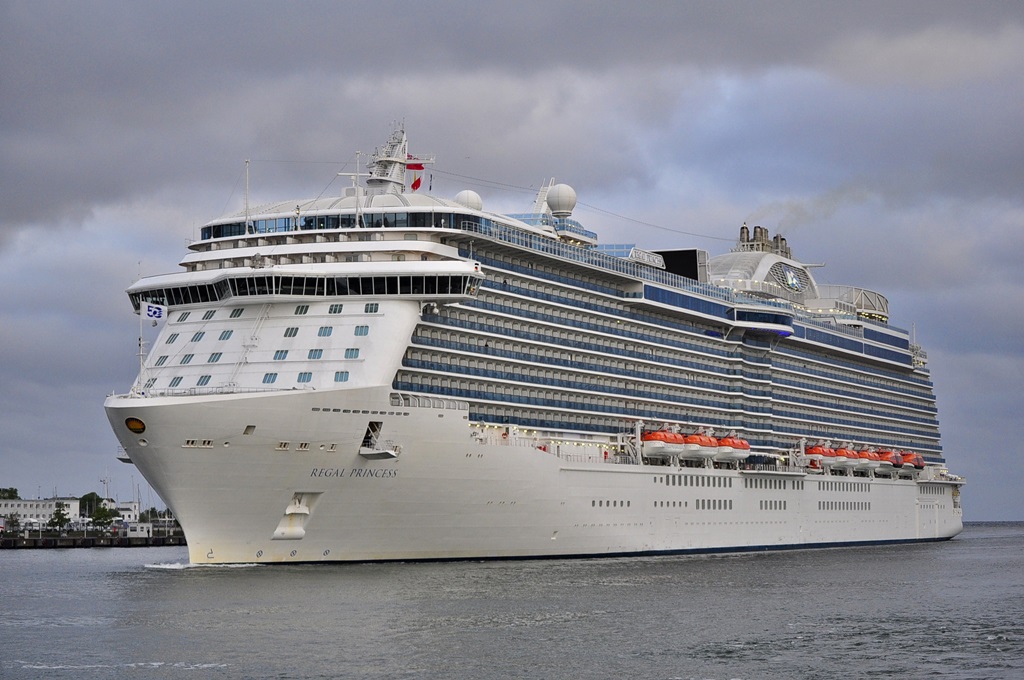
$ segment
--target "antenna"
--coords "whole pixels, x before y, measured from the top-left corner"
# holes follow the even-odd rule
[[[104,500],[109,499],[109,486],[110,480],[108,475],[104,477],[99,479],[99,482],[104,485]]]
[[[356,172],[352,173],[337,173],[337,176],[351,177],[355,196],[356,210],[356,227],[362,227],[362,216],[361,193],[358,179],[361,177],[370,177],[370,173],[359,173],[359,162],[361,155],[361,151],[356,151]]]
[[[249,173],[250,159],[245,159],[245,188],[244,207],[244,211],[246,230],[248,233],[250,209],[249,208]]]

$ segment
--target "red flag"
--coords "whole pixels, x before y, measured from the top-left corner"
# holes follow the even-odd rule
[[[421,171],[425,169],[423,164],[418,162],[413,162],[411,163],[407,162],[407,169],[412,170],[417,170]],[[417,159],[408,154],[407,155],[407,161],[417,161]]]
[[[421,179],[419,175],[414,175],[414,179],[411,185],[411,189],[415,192],[420,188],[421,184]]]

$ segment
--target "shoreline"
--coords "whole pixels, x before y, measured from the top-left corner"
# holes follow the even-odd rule
[[[7,549],[59,549],[109,547],[149,547],[182,546],[187,545],[185,536],[151,537],[139,537],[105,536],[103,537],[58,537],[26,538],[20,537],[0,538],[0,550]]]

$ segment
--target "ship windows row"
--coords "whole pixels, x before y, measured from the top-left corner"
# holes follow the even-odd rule
[[[733,510],[733,501],[730,499],[695,499],[694,506],[696,510]],[[688,502],[678,501],[654,501],[654,507],[671,508],[688,508]]]
[[[350,375],[350,371],[335,371],[333,381],[337,383],[348,382]],[[313,372],[298,372],[296,380],[297,383],[311,383],[313,376]],[[278,372],[268,372],[263,375],[262,384],[276,384],[278,377]]]
[[[306,360],[321,360],[324,356],[324,351],[321,347],[307,350]],[[360,348],[346,348],[343,355],[345,359],[358,359],[360,356]],[[275,350],[273,357],[273,361],[285,361],[289,355],[290,350]],[[223,352],[213,352],[208,357],[206,363],[210,364],[220,362],[223,356]],[[181,356],[179,361],[179,365],[186,365],[191,364],[196,355],[192,353],[188,353]],[[160,355],[153,364],[153,367],[160,367],[164,366],[169,358],[169,355]]]
[[[344,303],[330,304],[328,313],[333,315],[342,313],[344,309]],[[377,313],[379,307],[379,303],[368,303],[364,305],[364,313]],[[176,319],[176,323],[182,323],[187,321],[191,317],[192,311],[182,311]],[[244,312],[245,307],[233,308],[229,314],[230,319],[240,318]],[[294,311],[294,315],[304,315],[308,313],[309,309],[309,305],[297,305]],[[218,310],[211,309],[204,312],[201,320],[206,321],[214,319]],[[227,335],[222,334],[221,340],[227,339],[233,331],[230,330],[224,331]]]
[[[630,343],[622,342],[615,343],[621,348],[650,345],[652,355],[655,350],[660,354],[674,356],[680,361],[692,359],[695,354],[704,361],[711,361],[708,356],[715,356],[724,359],[732,356],[732,352],[716,346],[685,341],[677,337],[659,337],[649,333],[647,328],[623,324],[621,318],[610,317],[606,318],[559,308],[538,307],[538,311],[531,311],[529,307],[508,305],[485,294],[470,306],[474,308],[502,315],[510,315],[528,320],[527,325],[533,327],[539,323],[565,325],[607,335],[627,338]],[[485,317],[493,324],[512,329],[513,319]],[[653,347],[657,343],[668,345],[677,350],[673,352],[663,347]],[[724,361],[716,361],[723,367],[732,365]],[[462,320],[476,320],[461,316]]]
[[[456,359],[454,363],[430,362],[406,358],[402,365],[408,368],[484,378],[525,385],[521,388],[516,385],[494,385],[493,389],[512,394],[526,394],[525,389],[535,386],[543,389],[529,389],[530,399],[552,394],[544,387],[557,387],[573,391],[599,392],[615,395],[611,398],[586,396],[581,398],[595,404],[613,404],[622,394],[628,394],[635,399],[646,399],[699,405],[722,410],[734,407],[736,405],[722,399],[708,399],[700,392],[681,388],[673,389],[657,382],[628,381],[589,374],[579,374],[562,371],[527,369],[509,364],[487,362],[483,368],[474,368],[466,365],[465,360]],[[421,380],[447,380],[432,376]]]
[[[592,500],[592,507],[630,507],[632,501],[606,500]]]
[[[238,296],[295,295],[326,297],[356,295],[475,295],[478,278],[469,276],[377,276],[355,277],[313,276],[267,276],[236,276],[207,284],[151,289],[129,294],[133,305],[137,311],[142,301],[169,306],[210,303]]]
[[[547,429],[552,428],[604,433],[625,431],[630,427],[629,423],[637,418],[661,420],[692,420],[692,414],[682,409],[670,409],[652,406],[627,412],[621,401],[617,404],[610,402],[606,405],[587,405],[564,399],[536,399],[538,406],[546,406],[557,411],[527,409],[511,404],[505,406],[485,403],[476,405],[474,419],[484,422],[504,424],[513,423],[526,427]],[[503,401],[507,402],[522,401],[501,393],[490,392],[466,381],[453,381],[451,386],[435,386],[403,379],[404,373],[394,383],[395,389],[413,392],[453,395],[469,400]],[[730,419],[707,414],[700,416],[701,422],[711,426],[733,429],[742,425]],[[605,418],[584,411],[604,411],[610,415]]]
[[[446,316],[427,316],[423,320],[441,323],[464,331],[447,333],[431,329],[428,336],[439,341],[424,344],[444,345],[447,340],[466,343],[470,338],[467,331],[499,335],[510,340],[477,339],[478,344],[468,347],[470,351],[493,353],[497,350],[516,352],[509,357],[531,360],[535,357],[521,352],[523,341],[572,347],[576,352],[563,354],[564,360],[576,366],[583,360],[602,362],[602,355],[611,355],[607,362],[618,367],[621,372],[633,375],[648,371],[655,375],[665,375],[675,382],[696,382],[696,376],[708,381],[716,381],[717,375],[700,375],[700,372],[724,376],[714,383],[727,390],[730,383],[725,376],[737,375],[736,369],[727,362],[700,355],[689,355],[659,347],[648,347],[597,335],[583,335],[576,331],[542,326],[505,319],[492,319],[469,314],[463,311],[449,311]],[[747,385],[744,390],[749,393],[760,393],[764,396],[769,396],[768,390]],[[663,364],[676,369],[665,374]],[[622,357],[630,361],[617,361],[611,357]],[[689,374],[686,369],[692,369],[699,373]],[[486,320],[476,321],[478,317]]]
[[[818,481],[818,488],[823,491],[840,492],[871,492],[871,485],[868,483],[860,482],[838,481]]]
[[[662,476],[654,477],[654,483],[663,483],[668,486],[697,487],[709,487],[732,488],[732,478],[728,477],[697,475],[690,475],[673,474]]]
[[[202,319],[203,321],[207,321],[213,319],[217,311],[216,309],[211,309],[204,312]],[[189,311],[185,311],[180,313],[176,320],[179,323],[184,322],[189,319],[191,312]],[[235,308],[230,314],[230,318],[238,318],[244,310],[244,308]]]
[[[493,274],[488,282],[488,290],[510,294],[505,297],[481,293],[480,299],[495,302],[505,302],[515,309],[523,309],[532,313],[544,313],[556,316],[564,313],[548,306],[529,302],[523,302],[517,296],[574,307],[599,314],[618,324],[624,324],[624,330],[668,343],[680,343],[684,338],[686,346],[694,347],[703,352],[711,352],[729,355],[721,349],[721,343],[714,343],[701,337],[713,330],[710,326],[701,326],[693,324],[682,324],[678,320],[652,314],[638,312],[607,298],[581,294],[575,291],[536,284],[531,281],[522,282],[513,278],[511,284],[505,276],[498,282],[498,276]],[[586,318],[594,318],[594,314],[586,314]],[[573,318],[584,318],[578,314]]]
[[[474,373],[499,369],[504,365],[494,359],[503,358],[530,363],[529,375],[539,379],[529,381],[548,384],[563,373],[551,369],[563,367],[603,374],[586,378],[604,386],[623,385],[622,379],[628,380],[631,386],[635,380],[647,380],[660,384],[668,383],[692,388],[734,393],[739,393],[740,387],[732,380],[703,373],[667,369],[652,363],[638,363],[587,352],[569,352],[559,348],[563,343],[549,338],[550,346],[481,338],[458,333],[424,329],[412,339],[417,344],[443,348],[447,351],[426,351],[411,349],[407,355],[411,366],[431,368],[430,364],[450,364],[467,369],[459,372]],[[742,394],[749,395],[763,391],[746,388]],[[485,357],[461,354],[468,353],[489,355]],[[451,350],[461,353],[452,357]]]
[[[304,371],[297,373],[295,381],[298,385],[312,382],[314,372]],[[279,372],[266,372],[262,378],[262,384],[267,385],[275,384],[278,382]],[[350,377],[350,371],[334,371],[333,381],[337,383],[348,382]],[[199,375],[194,386],[198,387],[204,387],[209,386],[213,376],[209,374]],[[182,376],[175,376],[168,382],[168,389],[173,389],[181,387],[184,377]],[[149,378],[144,385],[144,389],[150,389],[155,387],[158,381],[158,378]]]
[[[695,499],[695,508],[698,510],[733,510],[733,501],[730,499]]]
[[[930,495],[945,495],[946,491],[946,487],[942,485],[930,484],[921,484],[919,487],[919,493]]]
[[[333,334],[334,327],[330,326],[320,326],[317,332],[318,337],[331,337]],[[369,333],[369,325],[357,325],[354,328],[354,336],[367,336]],[[283,333],[283,337],[296,337],[299,331],[299,327],[287,327]],[[233,335],[233,330],[224,330],[219,334],[218,341],[225,341],[230,339]],[[193,334],[189,341],[192,342],[201,342],[205,337],[205,331],[200,331]],[[181,335],[178,333],[171,333],[166,339],[164,344],[174,344]]]
[[[329,230],[363,228],[410,228],[417,229],[450,227],[467,220],[480,225],[481,217],[448,213],[420,212],[397,212],[375,213],[365,212],[358,215],[354,214],[314,215],[249,220],[248,227],[245,221],[204,226],[201,230],[201,239],[205,240],[251,234],[283,233],[299,230]]]
[[[526,389],[509,384],[503,385],[490,385],[475,381],[451,380],[446,377],[427,376],[401,371],[394,384],[397,389],[442,394],[450,393],[469,399],[507,402],[511,404],[526,404],[564,411],[586,411],[609,414],[616,416],[657,420],[693,420],[692,408],[699,402],[693,401],[685,403],[669,402],[662,398],[652,398],[646,402],[636,401],[625,402],[620,398],[565,392],[557,392],[541,389]],[[742,425],[732,419],[713,416],[720,409],[710,409],[707,413],[700,416],[701,423],[724,428],[736,428]],[[517,407],[514,412],[517,423],[530,426],[551,427],[551,421],[546,418],[523,418],[526,411]],[[605,432],[611,428],[622,429],[621,421],[601,418],[591,419],[588,414],[586,422],[602,422],[604,426],[590,429]]]
[[[871,501],[818,501],[818,510],[827,511],[843,511],[858,512],[871,510]]]
[[[768,478],[760,478],[744,477],[744,487],[747,488],[785,490],[788,488],[788,481],[784,479]]]
[[[787,510],[787,500],[759,500],[759,510],[766,510],[770,511],[777,510]]]

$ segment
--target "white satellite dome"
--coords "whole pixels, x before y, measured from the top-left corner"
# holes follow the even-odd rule
[[[557,184],[549,188],[547,195],[546,201],[552,213],[556,217],[566,217],[570,216],[576,204],[577,198],[576,192],[571,186],[564,184]]]
[[[455,202],[474,210],[481,210],[483,205],[481,196],[472,190],[462,190],[454,198]]]

